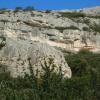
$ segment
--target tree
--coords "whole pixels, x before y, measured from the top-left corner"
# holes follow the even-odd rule
[[[0,51],[6,44],[6,38],[4,36],[0,36],[1,41],[2,40],[0,44]]]
[[[14,11],[14,13],[16,13],[24,9],[21,7],[16,7]]]
[[[23,8],[21,7],[16,7],[15,10],[23,10]]]
[[[30,6],[27,7],[23,10],[26,11],[33,11],[34,9],[34,7]]]

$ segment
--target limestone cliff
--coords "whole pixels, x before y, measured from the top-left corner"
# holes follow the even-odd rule
[[[100,13],[98,9],[100,9],[98,6],[97,8],[85,9],[78,10],[74,11],[65,10],[61,11],[25,11],[21,10],[17,11],[12,10],[0,11],[0,37],[5,37],[5,40],[4,38],[0,38],[0,45],[1,43],[0,52],[0,62],[3,64],[12,66],[11,67],[7,69],[10,70],[13,77],[14,76],[18,76],[19,74],[23,74],[22,67],[22,66],[26,66],[27,68],[27,58],[30,57],[32,58],[32,63],[33,65],[37,63],[38,55],[41,59],[43,57],[53,55],[51,56],[55,58],[56,64],[60,65],[62,64],[64,70],[62,71],[68,73],[64,76],[71,77],[71,71],[64,59],[63,55],[59,50],[55,49],[55,47],[64,48],[65,50],[72,51],[78,51],[82,48],[86,48],[94,52],[99,52],[100,50]],[[22,60],[18,60],[19,57]],[[18,66],[17,71],[16,70],[16,66],[17,68]]]
[[[19,38],[17,39],[32,41],[37,42],[46,43],[52,46],[55,46],[68,49],[69,50],[78,50],[83,47],[88,47],[92,50],[94,51],[98,51],[99,49],[100,43],[99,45],[100,31],[100,25],[99,10],[98,10],[94,10],[98,8],[99,9],[99,7],[96,8],[86,9],[75,11],[66,11],[68,10],[62,11],[26,11],[28,12],[20,11],[16,12],[12,11],[9,11],[2,14],[1,12],[0,17],[0,33],[8,37]],[[95,15],[94,11],[96,11],[96,15]],[[98,14],[97,12],[98,11]]]

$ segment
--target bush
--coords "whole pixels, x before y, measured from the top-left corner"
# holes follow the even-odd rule
[[[27,7],[23,10],[26,11],[31,11],[35,10],[34,7],[30,6]]]
[[[93,25],[89,25],[89,26],[93,31],[98,32],[100,33],[100,23],[98,24],[94,23]]]
[[[84,23],[88,25],[90,24],[90,19],[84,19],[83,22]]]
[[[68,62],[68,63],[71,68],[73,73],[73,77],[71,79],[63,78],[61,73],[61,69],[59,66],[59,72],[58,74],[54,72],[54,69],[50,69],[50,66],[53,66],[53,59],[49,59],[49,62],[45,61],[44,60],[44,64],[42,64],[42,68],[44,69],[44,74],[39,78],[35,77],[34,72],[34,71],[30,62],[31,59],[29,57],[29,62],[31,75],[27,75],[27,73],[23,79],[22,77],[14,78],[9,77],[6,75],[0,75],[0,99],[3,100],[99,100],[100,96],[100,54],[96,54],[80,51],[82,52],[80,52],[76,54],[70,54],[65,57]],[[3,86],[2,84],[3,82]]]
[[[78,53],[79,54],[84,54],[82,55],[88,54],[92,54],[91,50],[90,52],[89,49],[85,48],[81,48]]]
[[[52,11],[50,10],[46,10],[45,13],[50,13]]]
[[[83,31],[89,31],[91,30],[87,27],[83,27]]]
[[[62,17],[74,18],[85,17],[86,15],[82,13],[76,12],[60,12],[60,13]]]
[[[0,9],[0,14],[5,14],[6,13],[10,11],[5,8],[1,8],[3,9]]]
[[[71,25],[70,27],[56,27],[54,28],[58,30],[62,33],[64,30],[68,29],[77,30],[79,30],[79,28],[75,26]]]
[[[0,51],[6,44],[6,38],[4,36],[0,36],[1,41],[2,40],[0,44]]]
[[[16,13],[24,9],[21,7],[16,7],[14,11],[14,13]]]

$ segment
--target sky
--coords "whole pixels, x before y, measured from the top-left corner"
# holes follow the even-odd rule
[[[75,9],[88,8],[98,6],[100,6],[100,0],[0,0],[0,8],[5,8],[14,9],[16,7],[22,7],[33,6],[35,9],[40,10],[48,10],[46,9],[51,10],[56,10],[71,9]]]

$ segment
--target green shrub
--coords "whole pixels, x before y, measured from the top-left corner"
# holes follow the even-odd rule
[[[100,54],[94,54],[86,51],[82,51],[76,54],[66,55],[65,57],[68,63],[71,68],[73,73],[73,77],[71,79],[63,78],[63,76],[61,73],[61,67],[59,67],[59,72],[58,74],[54,72],[54,66],[55,68],[54,60],[51,58],[49,58],[47,62],[45,59],[43,64],[41,64],[44,71],[44,74],[39,78],[34,75],[34,68],[33,70],[30,60],[31,62],[31,58],[27,59],[29,60],[30,71],[31,75],[27,75],[27,73],[24,78],[20,77],[14,78],[10,77],[9,75],[5,73],[5,76],[4,74],[0,75],[0,99],[3,100],[99,100],[100,98]],[[52,66],[52,69],[50,69],[50,66]]]
[[[1,8],[3,9],[0,9],[0,14],[5,14],[6,13],[10,11],[5,8]]]
[[[91,50],[90,52],[89,49],[85,48],[81,48],[78,52],[80,54],[84,54],[82,55],[88,54],[92,54]]]
[[[87,27],[83,27],[83,31],[89,31],[91,30]]]
[[[46,10],[45,13],[50,13],[52,11],[50,10]]]
[[[68,29],[77,30],[79,30],[79,28],[75,26],[71,25],[70,27],[56,27],[54,28],[58,30],[62,33],[64,30]]]
[[[27,7],[23,10],[26,11],[31,11],[35,10],[34,7],[30,6]]]
[[[21,7],[16,7],[15,10],[23,10],[23,8]]]
[[[85,17],[86,15],[82,13],[76,12],[60,12],[60,13],[62,17],[74,18]]]
[[[87,17],[92,18],[100,19],[100,15],[87,15]]]
[[[44,16],[41,14],[36,15],[42,17]]]
[[[86,17],[83,21],[83,23],[87,24],[88,26],[90,23],[90,19],[86,19]]]
[[[0,36],[1,41],[2,40],[0,44],[0,51],[6,44],[6,38],[4,36]]]
[[[100,33],[100,23],[98,24],[94,23],[93,25],[89,25],[89,26],[93,31],[98,32]]]
[[[16,13],[24,9],[21,7],[16,7],[14,11],[14,13]]]

